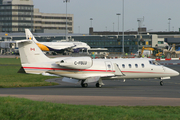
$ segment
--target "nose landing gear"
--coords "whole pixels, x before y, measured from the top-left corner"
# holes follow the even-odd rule
[[[160,81],[160,85],[163,86],[164,82],[163,84],[163,81]]]

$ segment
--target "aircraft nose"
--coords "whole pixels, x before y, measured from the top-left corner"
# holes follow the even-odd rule
[[[180,73],[172,69],[165,67],[165,72],[171,76],[178,76],[179,74]]]
[[[173,69],[172,73],[174,76],[178,76],[179,74],[180,73],[176,71],[174,70]]]
[[[175,71],[175,75],[178,76],[179,74],[179,72]]]

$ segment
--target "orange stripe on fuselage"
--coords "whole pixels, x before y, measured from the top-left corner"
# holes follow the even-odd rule
[[[41,50],[44,51],[50,51],[49,48],[42,44],[38,43],[36,43]]]

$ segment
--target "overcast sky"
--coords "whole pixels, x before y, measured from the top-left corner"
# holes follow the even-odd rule
[[[168,31],[168,18],[171,18],[170,25],[171,25],[170,29],[173,31],[178,31],[180,27],[180,0],[124,0],[124,13],[125,25],[124,23],[125,28],[124,29],[125,31],[130,30],[137,30],[138,26],[137,18],[144,18],[143,26],[148,28],[147,29],[147,30],[152,31]],[[94,31],[106,31],[113,31],[113,21],[114,23],[114,31],[118,31],[118,17],[115,13],[121,13],[122,15],[122,0],[70,0],[70,1],[67,5],[68,5],[67,9],[69,14],[74,14],[74,33],[85,33],[89,33],[89,28],[91,24],[90,19],[91,18],[93,18],[92,23],[92,25],[94,29]],[[66,3],[63,3],[63,0],[33,0],[33,2],[35,6],[35,8],[39,8],[41,13],[61,13],[65,14],[66,13]],[[122,31],[122,17],[120,14],[119,18],[120,26],[120,31]]]

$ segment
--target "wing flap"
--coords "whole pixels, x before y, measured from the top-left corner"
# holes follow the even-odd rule
[[[97,77],[93,77],[87,78],[84,82],[84,83],[88,83],[97,82],[100,78],[100,76],[95,76]]]
[[[64,82],[66,82],[76,84],[80,81],[79,80],[70,78],[65,77],[61,80]]]

